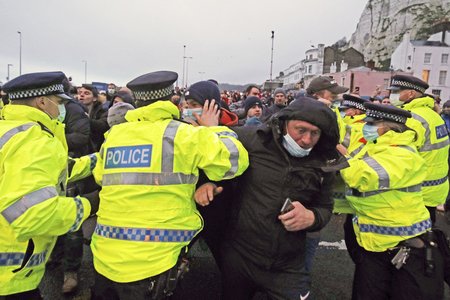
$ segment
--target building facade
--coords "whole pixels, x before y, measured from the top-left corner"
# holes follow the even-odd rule
[[[427,40],[410,40],[409,34],[405,34],[403,40],[393,53],[391,59],[391,68],[395,70],[401,70],[411,72],[413,76],[420,78],[428,83],[430,87],[427,91],[427,93],[440,96],[443,101],[450,100],[450,32],[434,34]]]

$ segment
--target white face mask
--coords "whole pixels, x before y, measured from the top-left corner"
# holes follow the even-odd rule
[[[289,152],[289,154],[295,157],[303,157],[308,156],[313,148],[305,149],[298,145],[292,137],[287,133],[287,134],[283,136],[282,146]]]
[[[400,106],[404,104],[400,99],[400,94],[398,93],[391,93],[389,97],[389,98],[391,105],[398,106]]]

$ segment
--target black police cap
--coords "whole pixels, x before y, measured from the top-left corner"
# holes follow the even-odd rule
[[[171,95],[173,91],[173,83],[177,80],[178,76],[177,72],[167,71],[156,71],[158,72],[153,72],[142,75],[134,79],[127,84],[127,87],[132,91],[134,96],[136,100],[148,101],[157,100],[163,99]]]
[[[55,95],[63,99],[72,99],[64,93],[64,86],[67,79],[64,73],[59,71],[53,72],[46,72],[32,73],[21,75],[5,83],[2,88],[4,92],[8,94],[9,99],[13,101],[16,100],[36,97],[50,95]]]
[[[423,94],[429,87],[429,85],[424,81],[416,77],[408,75],[396,75],[392,77],[391,85],[388,89],[393,91],[405,89],[410,89],[415,90]]]
[[[364,104],[364,106],[366,109],[366,116],[367,116],[364,120],[367,122],[372,122],[378,120],[383,120],[395,122],[405,124],[407,119],[412,117],[410,112],[400,108],[394,106],[377,104],[369,102]]]
[[[352,95],[348,94],[344,94],[343,97],[343,99],[341,103],[340,108],[355,108],[364,111],[366,110],[364,106],[365,103],[369,103],[371,101]]]

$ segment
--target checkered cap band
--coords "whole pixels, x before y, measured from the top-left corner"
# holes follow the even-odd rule
[[[410,226],[400,226],[396,227],[384,226],[380,226],[372,224],[358,224],[360,231],[365,233],[369,232],[383,235],[400,236],[410,236],[417,235],[431,229],[431,221],[432,220],[429,219],[413,224]],[[357,223],[359,222],[359,219],[356,217],[352,220]]]
[[[393,121],[399,123],[405,124],[407,119],[407,117],[390,113],[379,111],[368,109],[366,111],[366,116],[368,117],[372,117],[376,119],[380,119]]]
[[[64,93],[64,89],[63,84],[55,84],[50,86],[46,87],[27,90],[20,91],[10,92],[8,94],[10,100],[21,99],[35,97],[47,95],[58,94],[62,94]]]
[[[365,107],[360,103],[355,101],[347,100],[343,100],[342,103],[343,106],[347,106],[356,108],[361,110],[366,111]]]
[[[196,230],[187,230],[165,229],[136,228],[122,227],[108,226],[100,224],[97,224],[95,230],[95,234],[107,238],[124,240],[131,241],[154,242],[190,242],[197,232]]]
[[[133,93],[135,97],[135,99],[145,101],[160,99],[164,97],[168,96],[172,93],[173,87],[173,85],[170,86],[162,89],[149,91],[134,91],[133,89]]]
[[[425,93],[426,89],[425,88],[409,82],[400,80],[393,80],[391,84],[391,86],[408,89],[411,89],[416,90],[422,93]]]

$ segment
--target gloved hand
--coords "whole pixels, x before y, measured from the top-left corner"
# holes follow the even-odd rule
[[[99,192],[97,189],[96,191],[89,193],[81,195],[81,196],[86,198],[89,200],[91,207],[91,213],[89,214],[93,215],[98,211],[99,207],[99,203],[100,201],[99,196]]]

